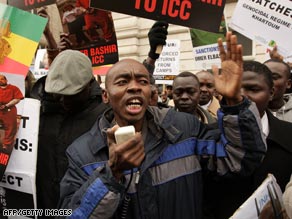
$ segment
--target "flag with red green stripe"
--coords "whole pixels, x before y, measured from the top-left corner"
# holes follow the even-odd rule
[[[47,19],[30,13],[19,9],[14,7],[8,6],[4,4],[0,4],[0,71],[10,73],[17,74],[26,75],[29,67],[31,64],[37,47],[42,34],[47,22]]]

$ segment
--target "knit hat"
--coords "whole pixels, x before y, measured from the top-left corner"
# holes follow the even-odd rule
[[[73,95],[78,93],[82,91],[91,80],[93,77],[92,68],[92,64],[90,60],[87,56],[80,52],[76,50],[65,50],[56,56],[56,57],[49,68],[48,74],[46,80],[45,87],[45,91],[49,93],[53,93],[65,95]]]

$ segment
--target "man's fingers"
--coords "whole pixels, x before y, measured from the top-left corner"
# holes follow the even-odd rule
[[[219,38],[217,41],[218,45],[219,53],[221,61],[222,62],[226,60],[226,54],[223,44],[222,38]]]
[[[229,59],[227,60],[231,59],[231,38],[232,34],[231,32],[227,32],[226,35],[226,48],[227,46],[226,59],[224,60]]]
[[[236,61],[238,65],[238,66],[242,68],[243,64],[243,49],[242,45],[237,45],[236,51],[237,49],[236,57]]]
[[[218,66],[214,65],[212,65],[212,71],[214,75],[215,78],[218,77],[219,73],[219,69]]]
[[[114,127],[107,129],[107,133],[106,131],[108,144],[109,148],[112,144],[116,144],[115,137],[114,132],[115,134],[115,132],[119,127],[120,126],[116,125]]]
[[[163,28],[167,29],[169,25],[168,22],[164,21],[158,21],[154,23],[151,29],[155,28],[156,27],[165,27]]]

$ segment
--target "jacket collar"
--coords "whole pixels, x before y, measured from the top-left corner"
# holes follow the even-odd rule
[[[168,108],[159,109],[158,107],[148,107],[146,111],[146,116],[148,128],[148,135],[146,139],[145,145],[146,151],[152,150],[158,145],[154,142],[157,142],[163,138],[171,144],[175,143],[179,138],[182,134],[182,132],[174,127],[171,122],[172,118],[172,113],[168,113],[175,110]],[[96,144],[91,144],[91,149],[94,154],[98,153],[101,150],[107,146],[107,141],[106,130],[112,127],[111,123],[114,117],[114,114],[112,108],[110,108],[105,111],[103,115],[95,124],[90,131],[91,136],[97,136],[97,139],[103,139]]]
[[[292,152],[292,148],[291,144],[292,140],[291,134],[290,136],[288,132],[290,130],[292,130],[292,123],[287,122],[279,119],[274,116],[268,109],[267,111],[266,110],[267,114],[268,117],[270,130],[267,140],[271,140],[273,141],[286,150],[287,150],[290,152]],[[283,133],[283,130],[286,130],[286,133]]]

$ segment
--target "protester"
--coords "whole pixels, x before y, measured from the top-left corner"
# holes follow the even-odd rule
[[[8,81],[5,75],[1,74],[0,75],[0,119],[2,123],[4,126],[4,138],[2,144],[2,151],[8,152],[8,153],[12,151],[14,144],[15,136],[17,132],[17,109],[15,105],[19,103],[24,97],[19,88],[18,87],[11,84],[8,84]]]
[[[59,184],[67,168],[67,160],[65,153],[68,146],[78,137],[90,129],[96,119],[108,107],[102,101],[102,92],[97,82],[93,77],[91,60],[81,52],[72,50],[65,50],[56,57],[49,68],[48,74],[45,80],[45,93],[42,100],[42,108],[40,126],[37,172],[37,184],[38,208],[56,208],[59,198]],[[56,99],[50,100],[45,98],[47,93],[59,98],[57,103]]]
[[[160,95],[161,103],[167,106],[168,106],[168,104],[170,100],[168,96],[167,95],[167,91],[162,91]]]
[[[149,104],[151,106],[158,106],[159,97],[158,93],[158,89],[156,85],[151,85],[151,94]]]
[[[29,70],[25,78],[25,97],[29,98],[31,97],[31,93],[34,83],[35,85],[36,80],[32,72]]]
[[[56,208],[59,198],[59,183],[64,174],[67,167],[67,159],[65,155],[66,148],[78,137],[88,130],[103,111],[108,107],[107,102],[107,98],[101,93],[103,92],[93,77],[90,62],[90,68],[88,60],[81,53],[77,53],[71,50],[68,52],[65,51],[71,48],[72,44],[67,34],[61,34],[61,40],[58,45],[55,41],[47,24],[44,34],[48,42],[48,50],[50,64],[58,54],[58,58],[54,65],[50,67],[48,74],[48,78],[55,77],[53,80],[43,77],[39,79],[34,87],[34,97],[41,100],[41,111],[39,135],[39,143],[37,170],[37,196],[38,208],[43,209],[51,209]],[[154,23],[155,31],[152,28],[148,31],[151,32],[151,49],[157,48],[158,43],[165,43],[167,32],[165,29],[166,22]],[[44,90],[45,86],[49,89],[48,80],[51,84],[55,82],[63,83],[65,90],[70,88],[72,92],[65,94],[60,90]],[[155,59],[148,58],[143,62],[151,72],[152,63],[155,63]],[[38,14],[44,17],[48,17],[46,10],[42,9]],[[88,77],[92,77],[92,80],[82,81],[82,72]],[[76,94],[73,92],[79,85],[85,89]],[[66,52],[59,56],[60,51]],[[163,29],[158,25],[164,25]],[[68,54],[70,57],[65,58]],[[103,99],[104,103],[101,103]]]
[[[222,72],[220,76],[216,70],[217,89],[224,97],[221,114],[224,128],[232,131],[221,135],[219,130],[209,130],[191,114],[177,112],[169,108],[160,110],[159,108],[147,106],[150,98],[150,80],[148,71],[143,65],[136,61],[129,59],[125,59],[115,64],[106,75],[106,87],[108,98],[112,108],[106,111],[102,117],[96,121],[91,130],[76,140],[66,151],[69,158],[69,167],[61,183],[61,203],[60,208],[68,208],[73,209],[72,217],[81,218],[148,218],[201,218],[201,194],[202,190],[201,169],[198,158],[195,154],[206,154],[211,153],[216,157],[217,168],[212,165],[212,157],[208,166],[220,175],[228,175],[231,170],[232,174],[246,175],[251,174],[263,158],[266,145],[261,137],[261,131],[257,123],[258,114],[255,106],[240,94],[241,69],[242,55],[241,46],[233,46],[222,64]],[[113,136],[118,126],[134,125],[136,134],[125,142],[117,145]],[[227,33],[228,50],[232,44],[237,44],[236,36]],[[226,68],[230,65],[236,70],[231,74]],[[232,55],[237,54],[235,61],[230,60]],[[223,54],[223,46],[222,41],[219,45]],[[238,149],[243,156],[237,157]],[[217,156],[211,151],[215,150],[215,145]],[[203,147],[208,143],[208,149]]]
[[[150,74],[151,84],[155,84],[155,81],[153,77],[153,74],[155,66],[155,61],[159,58],[160,54],[157,50],[158,47],[166,44],[167,34],[168,36],[168,32],[167,30],[169,25],[167,22],[163,21],[156,21],[150,29],[148,33],[148,37],[150,48],[147,59],[143,60],[143,65],[146,67]]]
[[[287,185],[283,195],[283,202],[286,209],[287,215],[288,213],[289,218],[292,218],[292,176],[291,174],[291,178],[288,184]]]
[[[173,99],[173,86],[171,85],[166,85],[167,96],[170,100]]]
[[[263,129],[263,133],[267,142],[267,153],[260,166],[255,171],[252,177],[246,177],[234,179],[227,179],[214,181],[206,180],[207,183],[205,193],[206,200],[205,218],[225,219],[230,217],[249,197],[265,179],[269,173],[274,175],[283,192],[289,180],[292,172],[292,145],[291,147],[292,138],[289,132],[292,128],[292,124],[288,122],[277,119],[268,109],[269,102],[273,97],[274,91],[273,84],[272,73],[265,65],[255,61],[246,61],[243,65],[243,71],[242,86],[243,94],[256,103],[258,109],[261,117],[261,121]]]
[[[275,59],[269,59],[271,60],[267,60],[264,64],[272,71],[275,91],[274,96],[270,103],[269,104],[269,108],[277,118],[290,122],[292,122],[292,94],[289,94],[285,95],[287,89],[291,88],[291,75],[290,70],[291,72],[290,66],[286,63],[282,61]]]
[[[217,118],[217,111],[219,108],[220,107],[219,102],[215,96],[214,97],[215,91],[215,83],[214,76],[211,72],[207,71],[201,71],[197,73],[196,74],[196,75],[200,83],[200,97],[199,104],[203,109],[208,111],[214,118]]]
[[[163,103],[160,97],[159,92],[157,85],[153,84],[151,84],[151,94],[149,104],[151,106],[156,106],[160,108],[168,108],[169,106],[167,104]]]
[[[200,88],[199,81],[196,75],[190,72],[182,72],[176,76],[173,82],[173,98],[175,107],[178,111],[193,114],[202,122],[206,124],[210,124],[216,122],[216,119],[207,111],[198,105],[198,103],[200,99]]]

